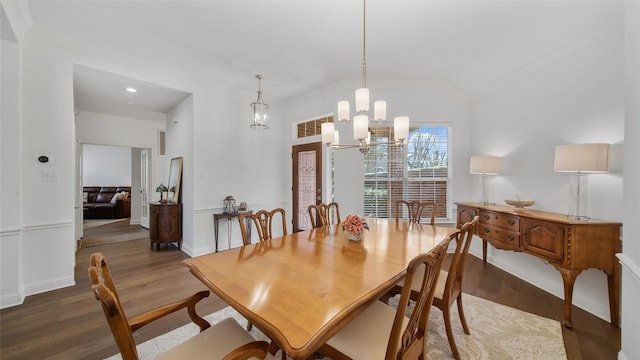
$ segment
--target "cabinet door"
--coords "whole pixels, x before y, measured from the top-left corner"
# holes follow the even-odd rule
[[[477,210],[478,209],[469,207],[458,205],[457,212],[457,227],[460,228],[467,222],[472,221],[473,219],[477,214]]]
[[[564,226],[560,224],[552,223],[530,219],[523,219],[524,234],[523,241],[523,247],[524,251],[531,253],[540,257],[556,263],[563,261],[564,235]]]

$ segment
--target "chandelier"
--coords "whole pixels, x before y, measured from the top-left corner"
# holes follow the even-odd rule
[[[369,121],[377,121],[380,125],[386,118],[386,101],[379,100],[374,102],[373,118],[369,118],[369,90],[366,85],[366,0],[363,0],[363,46],[362,69],[362,87],[355,91],[355,109],[357,113],[353,118],[353,125],[354,139],[360,142],[357,144],[339,144],[339,134],[333,122],[329,122],[321,124],[322,136],[322,142],[331,148],[337,149],[352,148],[359,148],[363,154],[368,152],[371,145],[383,144],[379,142],[373,143],[370,142]],[[403,145],[406,143],[409,131],[409,117],[404,116],[394,118],[394,140],[387,144]],[[349,101],[343,100],[338,102],[338,120],[343,123],[350,121],[350,106]]]
[[[253,119],[250,125],[251,128],[256,129],[268,129],[269,127],[267,123],[268,117],[269,105],[266,104],[262,98],[261,83],[262,75],[257,75],[255,76],[258,80],[258,85],[257,100],[250,105],[253,110]]]

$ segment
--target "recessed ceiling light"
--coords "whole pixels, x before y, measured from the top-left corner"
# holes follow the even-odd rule
[[[137,91],[138,90],[132,87],[127,87],[126,90],[127,92],[132,93],[136,93]]]
[[[130,106],[134,106],[136,104],[133,102],[129,101],[125,103]]]

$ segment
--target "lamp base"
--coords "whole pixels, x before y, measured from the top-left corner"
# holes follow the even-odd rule
[[[591,218],[589,216],[579,215],[567,215],[567,217],[569,220],[578,221],[589,221]]]

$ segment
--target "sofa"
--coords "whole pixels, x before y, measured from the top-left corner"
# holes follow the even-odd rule
[[[131,187],[123,186],[85,186],[83,189],[83,207],[84,219],[114,219],[130,217],[131,211],[131,201],[130,199]]]

